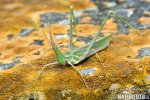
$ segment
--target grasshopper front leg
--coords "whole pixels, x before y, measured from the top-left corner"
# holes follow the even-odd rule
[[[87,89],[90,90],[90,89],[85,80],[83,76],[75,66],[69,62],[68,61],[69,66],[70,64],[74,70],[79,74],[83,81]]]
[[[38,80],[39,78],[46,67],[52,65],[58,64],[58,62],[52,62],[54,63],[50,63],[43,66],[37,77]]]
[[[70,26],[69,39],[69,48],[72,53],[73,47],[73,40],[72,42],[73,34],[73,27],[74,29],[73,24],[73,17],[74,19],[73,12],[73,6],[70,6]]]

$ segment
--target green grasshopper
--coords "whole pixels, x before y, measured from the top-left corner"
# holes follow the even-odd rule
[[[93,39],[90,43],[83,46],[74,48],[72,41],[73,36],[73,32],[75,32],[75,23],[73,10],[73,6],[71,6],[70,9],[70,25],[69,42],[69,51],[68,51],[63,54],[58,48],[55,44],[53,39],[52,34],[53,33],[49,32],[50,36],[50,41],[47,37],[43,31],[42,32],[44,35],[48,40],[51,45],[51,46],[55,53],[56,54],[57,62],[52,63],[48,64],[45,65],[42,69],[38,76],[39,77],[43,71],[46,66],[48,66],[56,64],[64,65],[68,64],[72,66],[72,67],[81,77],[86,87],[89,89],[89,88],[85,80],[80,72],[75,66],[77,64],[81,63],[82,61],[95,54],[98,58],[100,61],[100,58],[97,53],[97,52],[102,50],[109,46],[111,40],[113,36],[112,34],[102,38],[98,39],[97,38],[100,33],[102,30],[105,24],[109,18],[110,16],[114,16],[118,19],[119,19],[133,29],[139,33],[141,33],[137,30],[127,22],[119,15],[115,12],[114,11],[110,11],[96,34],[95,35]]]

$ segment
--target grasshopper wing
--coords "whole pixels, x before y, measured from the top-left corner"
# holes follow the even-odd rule
[[[84,56],[86,51],[88,48],[90,44],[85,45],[76,49],[73,51],[73,56],[72,54],[73,58],[74,61],[76,61],[72,63],[75,64],[81,63],[80,62],[94,54],[96,54],[94,53],[102,50],[109,46],[109,44],[113,36],[114,35],[109,35],[107,36],[102,38],[95,41],[91,49],[85,57],[82,56]],[[69,55],[69,52],[66,52],[65,55]],[[80,59],[80,58],[84,58],[85,59]]]

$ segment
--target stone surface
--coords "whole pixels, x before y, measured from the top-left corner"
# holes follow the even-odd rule
[[[123,2],[119,3],[121,2],[117,2],[120,0],[116,0],[114,1],[116,4],[116,6],[108,7],[110,8],[104,7],[106,6],[102,3],[100,3],[104,1],[102,0],[93,0],[98,7],[99,8],[99,12],[103,13],[104,16],[108,11],[108,10],[112,10],[117,12],[132,25],[136,27],[138,29],[149,29],[149,27],[145,27],[145,25],[139,23],[138,20],[140,17],[145,16],[145,12],[149,11],[150,9],[150,3],[142,0],[134,1],[136,0],[127,0]],[[129,32],[128,29],[125,24],[119,24],[119,33],[127,33]],[[140,24],[141,26],[142,27],[138,27],[135,25]],[[118,22],[118,19],[115,20]],[[106,0],[108,1],[110,0]],[[108,3],[109,5],[109,2]]]
[[[86,43],[87,43],[93,39],[92,37],[88,37],[78,36],[77,39],[78,41],[82,41]]]
[[[88,69],[84,69],[80,71],[84,77],[85,76],[89,75],[93,76],[95,71],[99,69],[96,68],[86,68]]]
[[[72,0],[68,4],[68,0],[48,0],[44,1],[38,0],[29,0],[31,1],[23,0],[20,1],[16,0],[1,0],[0,5],[0,27],[1,25],[0,33],[1,37],[0,42],[0,65],[2,70],[0,70],[0,99],[4,100],[13,99],[15,100],[20,99],[42,99],[40,100],[49,99],[55,100],[56,99],[74,99],[80,100],[84,99],[89,100],[103,99],[101,100],[116,98],[118,93],[128,93],[132,94],[137,93],[145,93],[145,95],[149,95],[148,88],[149,90],[150,60],[149,54],[150,40],[150,25],[147,20],[149,19],[149,4],[147,0],[93,0],[96,5],[95,5],[89,0]],[[86,88],[79,74],[68,65],[51,65],[46,67],[38,80],[37,77],[38,75],[45,64],[56,62],[56,57],[48,42],[38,29],[30,33],[30,28],[35,30],[35,25],[33,25],[32,19],[33,17],[42,22],[37,24],[44,26],[48,24],[47,20],[51,25],[51,31],[53,34],[55,42],[61,52],[66,52],[68,49],[68,40],[67,35],[69,32],[69,5],[75,5],[76,29],[78,36],[73,36],[73,41],[76,46],[82,46],[90,42],[110,10],[116,11],[126,20],[140,30],[140,32],[146,32],[142,36],[133,30],[129,30],[127,26],[121,23],[118,19],[110,18],[98,38],[114,33],[118,33],[113,38],[108,48],[98,53],[100,60],[94,55],[88,58],[79,64],[75,65],[78,70],[83,72],[86,83],[89,86],[93,93]],[[42,27],[47,36],[49,37],[48,29]],[[25,29],[21,37],[19,34],[21,29]],[[108,66],[103,68],[102,64]],[[10,69],[5,69],[7,65]],[[116,93],[110,93],[116,90]],[[49,16],[53,17],[52,21]],[[131,88],[131,92],[127,90]],[[114,89],[111,92],[110,89]]]
[[[40,15],[41,19],[40,20],[42,24],[42,26],[47,26],[49,24],[54,24],[59,23],[66,24],[66,22],[64,23],[62,23],[62,21],[67,19],[67,13],[48,13]],[[70,23],[68,22],[67,22],[68,24]]]
[[[12,63],[4,64],[0,63],[0,70],[5,70],[13,68],[15,66],[21,62],[18,60],[14,61]]]
[[[23,37],[28,35],[34,31],[36,29],[22,29],[20,33],[19,32],[19,36],[22,36]]]
[[[43,40],[34,40],[34,45],[41,45],[42,47],[43,43]]]
[[[8,40],[12,40],[14,36],[13,34],[8,34],[10,35],[7,35]]]
[[[54,38],[58,39],[70,37],[66,34],[58,34],[54,36],[56,37]]]
[[[138,59],[140,59],[147,56],[150,56],[150,47],[146,47],[148,48],[143,48],[138,51],[139,54],[137,54],[139,55],[135,57]]]

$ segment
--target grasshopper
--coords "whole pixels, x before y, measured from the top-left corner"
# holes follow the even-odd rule
[[[70,24],[69,41],[69,50],[63,54],[58,48],[55,44],[52,35],[52,34],[49,30],[50,37],[50,41],[43,31],[42,32],[44,35],[48,40],[50,44],[56,55],[57,62],[52,63],[44,65],[38,76],[39,77],[43,71],[45,67],[56,64],[64,65],[69,64],[81,77],[86,87],[89,89],[89,87],[86,82],[79,70],[74,66],[76,65],[82,62],[82,61],[95,54],[98,58],[100,61],[100,58],[97,53],[98,52],[108,47],[113,37],[113,34],[109,35],[99,39],[97,39],[98,36],[102,30],[104,26],[109,18],[109,17],[113,16],[120,20],[124,23],[128,25],[129,27],[133,29],[139,33],[141,33],[137,30],[131,25],[126,21],[119,15],[115,12],[110,10],[107,16],[104,21],[100,27],[98,31],[93,38],[93,40],[89,43],[83,46],[74,48],[72,41],[73,36],[73,32],[75,32],[75,22],[74,17],[73,6],[70,6]]]

